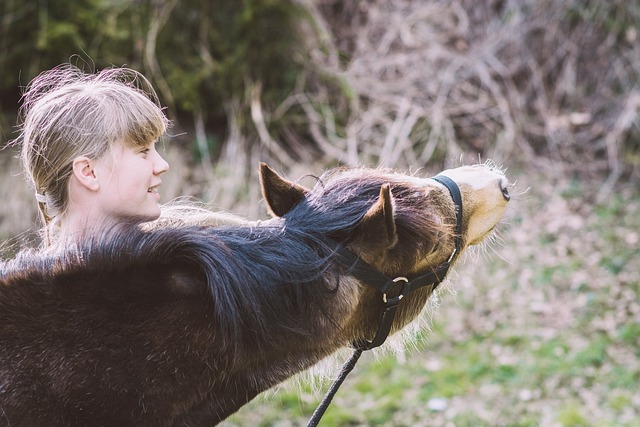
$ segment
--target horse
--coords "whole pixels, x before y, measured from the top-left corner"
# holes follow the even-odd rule
[[[264,163],[259,166],[263,197],[271,217],[267,220],[214,226],[192,223],[146,229],[135,224],[124,224],[54,253],[28,249],[0,265],[0,426],[204,426],[219,423],[263,391],[308,368],[342,348],[373,338],[384,306],[381,296],[339,259],[343,249],[388,277],[416,277],[448,262],[455,262],[468,246],[480,243],[500,221],[509,199],[507,178],[497,169],[484,165],[458,167],[440,173],[456,183],[462,200],[462,213],[440,181],[388,170],[360,167],[329,169],[311,189],[281,176]],[[426,286],[401,299],[389,332],[394,334],[419,314],[435,287]],[[456,217],[462,220],[456,233]]]

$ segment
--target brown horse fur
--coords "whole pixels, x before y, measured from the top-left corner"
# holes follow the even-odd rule
[[[143,230],[134,225],[123,225],[54,255],[28,251],[0,265],[0,426],[206,426],[223,420],[260,393],[356,340],[373,337],[382,306],[380,295],[352,277],[332,259],[337,246],[342,244],[390,277],[420,274],[447,260],[453,248],[454,205],[445,189],[433,181],[372,169],[340,169],[327,172],[311,191],[280,177],[265,165],[260,165],[263,193],[274,219],[261,223],[234,224],[220,227],[185,225]],[[500,219],[507,199],[501,194],[507,179],[488,168],[480,168],[469,179],[452,174],[462,189],[464,204],[463,245],[482,238]],[[430,294],[427,290],[416,292],[403,300],[394,326],[397,331],[419,313]],[[469,236],[472,225],[483,235]],[[484,179],[481,189],[473,182]]]

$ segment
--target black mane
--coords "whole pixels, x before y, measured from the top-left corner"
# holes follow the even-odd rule
[[[118,281],[124,277],[153,277],[153,272],[169,273],[169,291],[174,291],[176,297],[181,293],[201,293],[203,289],[180,289],[180,275],[197,276],[208,285],[214,307],[212,315],[231,343],[262,336],[263,330],[250,331],[254,337],[242,337],[242,324],[259,325],[265,328],[267,323],[277,320],[282,326],[295,330],[297,324],[293,320],[321,297],[326,297],[338,284],[327,284],[322,275],[329,267],[326,261],[332,251],[328,241],[315,233],[310,234],[280,224],[263,227],[230,227],[210,228],[194,226],[144,231],[134,225],[121,226],[102,234],[60,254],[43,254],[32,250],[19,253],[17,257],[0,267],[0,292],[29,283],[61,283],[83,281],[85,286],[113,286],[113,291],[118,293]],[[98,277],[101,281],[83,280],[89,277]],[[293,298],[283,298],[283,292],[289,292]],[[158,293],[166,291],[158,283]]]

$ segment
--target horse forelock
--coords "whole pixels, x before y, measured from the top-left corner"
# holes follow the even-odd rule
[[[453,233],[451,225],[455,223],[455,218],[442,218],[440,194],[425,187],[417,186],[415,181],[386,169],[352,168],[343,167],[331,170],[319,178],[318,182],[308,195],[306,199],[285,215],[288,223],[305,228],[315,228],[318,232],[336,239],[341,243],[345,243],[359,222],[380,195],[381,186],[389,183],[394,200],[394,216],[400,240],[414,246],[416,251],[422,251],[427,247],[432,247],[441,239]]]

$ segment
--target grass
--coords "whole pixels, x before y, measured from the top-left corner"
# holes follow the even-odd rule
[[[574,181],[546,182],[542,179],[534,181],[540,186],[516,200],[501,234],[504,244],[495,248],[498,256],[477,255],[478,261],[469,260],[459,267],[451,285],[451,295],[444,292],[442,305],[433,313],[432,330],[418,337],[418,351],[409,349],[405,360],[394,355],[365,355],[338,393],[320,425],[330,426],[477,426],[640,427],[640,398],[637,392],[640,374],[640,192],[629,184],[600,204],[589,203],[590,188]],[[224,426],[305,426],[328,383],[319,392],[293,381],[277,392],[267,392],[224,422]]]

